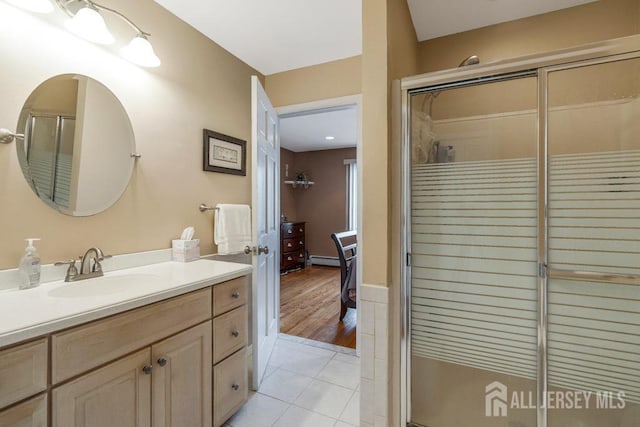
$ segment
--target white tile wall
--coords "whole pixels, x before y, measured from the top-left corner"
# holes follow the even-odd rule
[[[389,348],[388,319],[389,306],[388,301],[388,288],[380,286],[362,284],[360,290],[360,305],[358,309],[362,316],[361,337],[361,371],[360,394],[360,427],[385,427],[389,425],[388,419],[389,361],[388,352]]]

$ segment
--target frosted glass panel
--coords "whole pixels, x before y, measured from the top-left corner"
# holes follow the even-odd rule
[[[535,409],[509,410],[506,417],[486,416],[486,388],[496,382],[535,398],[537,335],[537,239],[537,149],[536,78],[528,78],[416,95],[412,100],[411,257],[411,422],[428,427],[503,426],[535,427]]]
[[[578,410],[555,408],[549,410],[549,427],[616,427],[637,426],[640,420],[640,286],[631,279],[615,277],[640,275],[640,126],[640,60],[634,59],[549,73],[549,266],[551,270],[549,284],[549,331],[548,335],[549,383],[551,390],[593,392],[589,408]],[[612,397],[598,402],[596,393]],[[574,277],[566,277],[568,272],[578,272]],[[623,399],[617,394],[624,393]]]

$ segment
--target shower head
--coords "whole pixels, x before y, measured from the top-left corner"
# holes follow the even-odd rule
[[[470,65],[475,65],[480,63],[479,57],[475,55],[471,55],[462,61],[459,65],[459,67],[462,67]]]

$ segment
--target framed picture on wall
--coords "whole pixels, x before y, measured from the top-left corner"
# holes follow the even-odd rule
[[[246,176],[246,141],[206,129],[203,130],[203,170],[208,171],[238,175]]]

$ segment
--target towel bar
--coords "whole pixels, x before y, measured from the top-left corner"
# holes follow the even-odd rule
[[[199,207],[199,211],[202,212],[208,211],[211,210],[219,210],[219,208],[217,207],[212,207],[207,205],[203,203]]]

